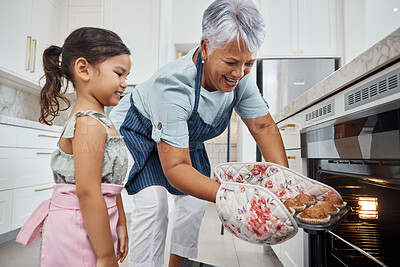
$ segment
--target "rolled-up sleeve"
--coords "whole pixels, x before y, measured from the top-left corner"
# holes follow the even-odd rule
[[[186,91],[192,88],[186,88],[185,85],[169,78],[164,78],[160,77],[155,80],[152,90],[158,93],[151,94],[152,96],[150,100],[150,107],[149,111],[153,127],[152,132],[152,138],[155,142],[159,142],[163,141],[175,147],[186,148],[189,146],[189,138],[187,121],[191,113],[191,103],[190,98]]]
[[[239,102],[235,109],[241,118],[248,119],[256,118],[264,116],[269,113],[269,106],[267,102],[260,93],[254,78],[252,74],[248,74],[239,84],[238,87]]]

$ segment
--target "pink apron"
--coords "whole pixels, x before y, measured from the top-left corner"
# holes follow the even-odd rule
[[[86,266],[96,266],[96,256],[91,244],[85,228],[76,191],[76,186],[73,184],[56,184],[54,187],[52,198],[41,203],[21,229],[16,239],[17,242],[26,245],[33,243],[38,237],[42,231],[43,224],[46,221],[43,233],[41,263],[41,267]],[[108,210],[110,221],[110,226],[114,244],[115,251],[117,250],[118,238],[116,232],[116,227],[118,219],[118,212],[116,204],[116,197],[123,189],[123,185],[109,184],[102,183],[101,188]]]

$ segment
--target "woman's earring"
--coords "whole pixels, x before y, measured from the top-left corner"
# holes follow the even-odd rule
[[[202,61],[203,65],[204,63],[204,58]]]

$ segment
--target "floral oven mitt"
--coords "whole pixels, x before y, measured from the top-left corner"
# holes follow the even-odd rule
[[[221,185],[216,196],[216,205],[219,218],[226,229],[239,238],[252,243],[273,245],[281,243],[296,235],[298,227],[294,218],[287,208],[282,204],[286,199],[292,198],[301,193],[305,193],[314,197],[316,201],[321,200],[327,196],[340,195],[336,190],[324,184],[306,177],[294,171],[280,165],[272,163],[225,163],[219,165],[215,168],[214,179],[218,181]]]

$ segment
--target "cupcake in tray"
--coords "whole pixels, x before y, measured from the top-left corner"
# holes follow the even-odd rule
[[[321,201],[323,202],[319,202],[314,205],[313,206],[313,207],[321,209],[323,211],[328,214],[332,216],[337,215],[340,210],[340,209],[334,206],[332,202],[326,201]]]
[[[290,207],[286,207],[290,213],[291,216],[294,216],[296,211],[295,210],[294,208]]]
[[[306,207],[307,206],[296,199],[294,198],[288,198],[284,203],[284,204],[287,209],[291,208],[295,210],[297,212],[303,211]]]
[[[326,224],[330,221],[331,216],[319,208],[312,207],[308,207],[310,208],[307,208],[302,212],[297,215],[297,217],[300,221],[304,223],[318,225]]]
[[[323,202],[327,201],[332,203],[334,206],[340,209],[344,208],[347,204],[347,202],[344,202],[340,197],[336,196],[329,196],[331,197],[326,197],[323,201]]]
[[[305,204],[307,207],[314,204],[315,202],[314,198],[311,195],[307,194],[299,194],[294,198],[296,199],[303,204]]]

